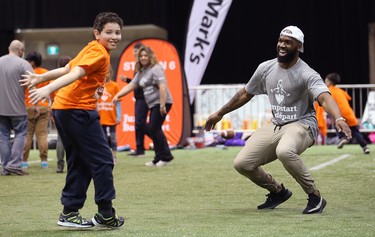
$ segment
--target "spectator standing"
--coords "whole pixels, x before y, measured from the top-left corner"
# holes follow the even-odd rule
[[[362,134],[359,130],[359,124],[355,114],[350,105],[349,102],[351,99],[350,95],[345,91],[335,86],[340,83],[341,79],[340,75],[337,73],[331,73],[326,76],[325,81],[326,85],[327,85],[341,112],[343,117],[346,121],[350,128],[353,136],[361,147],[365,155],[366,154],[370,154],[370,150]],[[339,142],[337,146],[338,149],[343,149],[344,145],[350,143],[353,139],[348,139],[342,131],[338,131]]]
[[[30,95],[33,103],[48,97],[50,93],[59,90],[56,95],[52,107],[54,120],[67,154],[67,172],[65,185],[62,191],[61,202],[64,207],[57,224],[66,227],[86,228],[94,226],[119,227],[124,224],[124,219],[116,214],[112,201],[116,196],[112,171],[114,166],[112,153],[103,133],[97,108],[97,101],[100,97],[104,89],[105,79],[110,66],[110,51],[115,49],[121,40],[122,34],[123,21],[116,13],[108,12],[102,12],[96,16],[93,26],[94,40],[88,43],[65,67],[52,70],[42,75],[34,74],[24,75],[25,79],[21,80],[22,85],[34,86],[42,82],[56,79],[45,87],[30,90]],[[91,180],[93,180],[95,191],[95,202],[98,207],[98,211],[90,221],[82,218],[79,211],[84,205]]]
[[[35,135],[39,152],[40,162],[41,160],[40,167],[44,169],[48,168],[48,125],[51,111],[50,108],[50,99],[44,100],[39,102],[35,104],[31,103],[29,97],[29,91],[26,87],[25,92],[25,101],[26,105],[28,122],[27,139],[23,154],[23,161],[21,167],[24,169],[29,167],[28,160],[30,151]],[[42,63],[42,55],[38,52],[32,52],[27,54],[25,58],[32,66],[35,74],[42,74],[48,71],[46,68],[41,67]],[[49,81],[38,84],[36,87],[37,88],[43,87],[49,83]]]
[[[21,169],[22,155],[26,141],[27,133],[27,115],[25,101],[25,88],[21,86],[19,81],[27,71],[33,72],[31,65],[25,60],[21,58],[24,53],[24,44],[18,40],[13,40],[8,47],[9,53],[10,54],[0,57],[0,154],[2,165],[2,175],[9,175],[13,174],[22,175],[27,175],[29,174]],[[12,130],[14,133],[14,139],[12,143],[11,136]]]
[[[135,107],[135,126],[136,146],[136,150],[132,152],[128,153],[128,155],[136,157],[140,157],[145,155],[145,145],[144,147],[145,132],[144,128],[146,127],[147,116],[149,111],[149,109],[145,100],[142,87],[138,87],[134,89]],[[133,51],[134,56],[135,60],[136,60],[139,49],[145,45],[141,42],[137,42],[134,46]],[[122,80],[128,83],[130,83],[131,79],[123,76],[120,76]]]
[[[130,83],[121,89],[113,99],[113,103],[117,103],[118,99],[126,95],[138,87],[142,87],[146,103],[147,103],[150,113],[149,123],[145,125],[145,134],[152,138],[154,146],[155,158],[151,161],[144,164],[147,166],[164,166],[171,162],[174,158],[171,154],[167,140],[162,129],[162,125],[166,117],[172,106],[173,101],[167,85],[167,82],[163,68],[159,63],[154,53],[150,47],[144,46],[139,49],[137,57],[135,69],[135,77]]]
[[[300,156],[306,149],[314,144],[318,129],[313,102],[317,101],[336,121],[336,128],[343,131],[347,137],[351,138],[351,131],[341,116],[340,111],[323,80],[318,73],[311,68],[299,57],[299,53],[304,51],[304,34],[297,26],[288,26],[281,31],[277,43],[277,58],[266,61],[260,64],[244,88],[240,89],[223,107],[208,117],[205,126],[206,131],[211,130],[225,115],[249,102],[255,95],[266,94],[269,99],[273,116],[269,125],[263,126],[255,131],[238,154],[234,162],[235,169],[242,175],[246,177],[259,186],[269,191],[266,201],[257,207],[260,209],[273,209],[290,198],[293,194],[261,167],[278,159],[289,173],[297,182],[308,196],[308,203],[302,214],[321,213],[325,207],[327,202],[321,195]]]
[[[56,172],[59,173],[63,173],[65,164],[64,159],[65,153],[65,149],[58,131],[57,132],[57,139],[56,148],[57,164],[57,168]],[[58,68],[66,66],[72,58],[70,56],[64,55],[58,58],[57,66]],[[54,92],[50,94],[52,102],[54,99],[55,94],[56,96],[57,91]]]
[[[113,71],[111,66],[107,75],[102,96],[98,99],[98,110],[100,118],[100,124],[102,125],[103,131],[110,146],[112,151],[114,163],[116,163],[117,155],[117,142],[116,127],[121,121],[121,115],[122,115],[120,102],[118,100],[116,104],[112,104],[112,100],[115,95],[121,90],[118,84],[112,80],[113,76]]]

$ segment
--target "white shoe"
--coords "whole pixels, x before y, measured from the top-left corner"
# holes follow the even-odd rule
[[[156,163],[157,168],[158,167],[161,167],[165,166],[169,164],[169,162],[164,161],[160,160],[160,161]]]
[[[156,164],[151,161],[150,162],[146,162],[145,165],[145,166],[152,167],[156,166]]]

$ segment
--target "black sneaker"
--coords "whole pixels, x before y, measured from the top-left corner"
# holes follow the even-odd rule
[[[370,149],[366,146],[362,148],[364,149],[363,150],[364,154],[370,154]]]
[[[314,194],[309,194],[308,197],[308,203],[306,208],[304,209],[303,214],[308,214],[321,213],[325,207],[327,203],[326,200],[321,197]]]
[[[282,183],[281,186],[282,186],[282,190],[278,193],[271,192],[265,196],[267,196],[266,202],[258,206],[258,209],[273,209],[290,198],[292,196],[292,192],[287,189],[286,190]]]
[[[350,141],[348,139],[344,138],[342,139],[341,139],[337,146],[338,149],[342,149],[343,148],[345,144],[349,144]]]
[[[61,213],[59,219],[57,223],[58,225],[66,227],[85,228],[89,228],[94,226],[92,222],[85,219],[78,213],[80,212],[71,212],[67,214]]]
[[[115,210],[113,208],[113,216],[108,218],[104,218],[100,213],[96,213],[94,217],[92,218],[92,222],[95,226],[102,227],[116,228],[121,227],[124,223],[124,218],[115,214]]]
[[[143,151],[136,151],[138,150],[135,151],[127,154],[130,156],[139,157],[141,157],[145,155],[145,152]]]
[[[56,172],[57,173],[63,173],[64,172],[64,168],[60,166],[58,166]]]

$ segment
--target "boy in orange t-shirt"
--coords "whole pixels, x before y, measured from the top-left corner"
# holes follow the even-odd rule
[[[115,197],[115,191],[113,177],[113,170],[114,166],[112,153],[103,133],[96,107],[97,101],[103,93],[105,81],[110,65],[110,51],[116,48],[121,39],[123,21],[116,13],[108,12],[101,12],[95,18],[93,30],[95,40],[90,42],[64,67],[55,69],[41,75],[33,74],[23,75],[24,79],[20,80],[22,85],[31,87],[48,80],[56,79],[46,86],[41,88],[30,90],[31,103],[35,103],[48,97],[50,93],[58,90],[52,106],[54,120],[66,151],[66,159],[68,168],[65,185],[62,191],[61,202],[64,207],[57,224],[66,227],[87,228],[95,226],[116,228],[124,225],[124,219],[116,214],[111,202]],[[95,188],[95,202],[98,207],[98,211],[90,221],[81,217],[79,210],[84,206],[89,186],[92,180]]]
[[[325,77],[325,82],[329,89],[332,96],[336,102],[339,108],[343,118],[344,118],[352,131],[352,135],[357,141],[362,148],[365,154],[370,154],[370,149],[369,149],[365,140],[363,136],[360,132],[358,126],[358,121],[353,110],[352,109],[349,103],[351,99],[350,95],[345,91],[335,86],[341,81],[340,75],[336,73],[330,73]],[[352,142],[346,138],[342,132],[339,132],[338,134],[340,141],[337,147],[340,149],[346,144]]]
[[[106,82],[104,86],[104,90],[102,95],[99,99],[97,105],[98,110],[100,118],[100,123],[102,126],[104,134],[105,134],[112,151],[114,162],[116,164],[117,148],[116,125],[120,124],[121,120],[121,108],[120,101],[117,101],[116,104],[112,104],[112,100],[113,96],[117,94],[121,90],[118,84],[112,80],[113,75],[113,71],[111,67],[110,67],[109,71],[106,77]]]

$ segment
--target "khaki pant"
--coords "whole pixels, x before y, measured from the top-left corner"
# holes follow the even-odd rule
[[[35,134],[38,146],[39,154],[41,161],[47,161],[48,155],[48,123],[50,115],[50,108],[42,106],[38,108],[40,112],[39,116],[35,117],[36,113],[34,105],[27,108],[28,120],[27,141],[24,150],[23,161],[27,162],[29,157],[29,153],[31,148],[32,143],[34,134]]]
[[[281,185],[273,178],[270,183],[270,179],[269,174],[264,171],[261,166],[276,160],[278,158],[289,173],[301,186],[307,194],[313,193],[316,189],[313,179],[312,179],[308,170],[301,159],[299,155],[305,151],[306,149],[314,144],[314,140],[308,126],[297,122],[294,122],[280,127],[273,124],[268,125],[257,130],[247,141],[245,145],[238,154],[234,162],[234,167],[238,172],[251,180],[256,184],[272,192],[276,192],[277,187]]]

